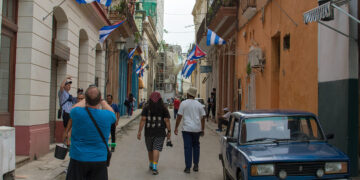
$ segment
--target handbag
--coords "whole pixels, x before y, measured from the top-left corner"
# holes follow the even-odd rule
[[[98,126],[98,125],[90,112],[88,108],[89,107],[85,107],[85,108],[88,113],[90,117],[90,118],[94,124],[103,141],[107,150],[107,160],[106,162],[108,168],[110,166],[110,162],[112,154],[109,150],[107,143],[103,134]]]

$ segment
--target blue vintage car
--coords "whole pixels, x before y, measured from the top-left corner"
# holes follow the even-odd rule
[[[314,114],[306,112],[290,111],[243,111],[232,113],[225,135],[221,137],[221,152],[219,156],[223,166],[223,174],[225,180],[232,179],[266,180],[285,179],[297,179],[301,180],[310,179],[348,179],[349,175],[349,158],[340,150],[327,143],[327,139],[333,138],[333,135],[325,136],[323,131],[317,118]]]

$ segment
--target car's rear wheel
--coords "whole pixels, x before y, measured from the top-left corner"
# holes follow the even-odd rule
[[[223,180],[230,180],[230,178],[226,171],[225,167],[223,167]]]

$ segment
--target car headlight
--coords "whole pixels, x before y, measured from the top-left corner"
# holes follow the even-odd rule
[[[325,174],[336,174],[347,173],[348,171],[348,163],[346,162],[326,162],[325,165]]]
[[[252,165],[251,168],[251,176],[263,176],[274,175],[274,164],[260,164],[258,165]]]

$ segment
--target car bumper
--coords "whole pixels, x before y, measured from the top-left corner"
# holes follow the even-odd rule
[[[351,180],[351,178],[344,177],[330,176],[325,176],[321,178],[317,178],[316,176],[289,176],[285,179],[288,180],[306,180],[323,179],[328,179],[335,180],[333,179],[340,180]],[[248,180],[278,180],[281,179],[276,176],[262,176],[260,177],[249,177]]]

